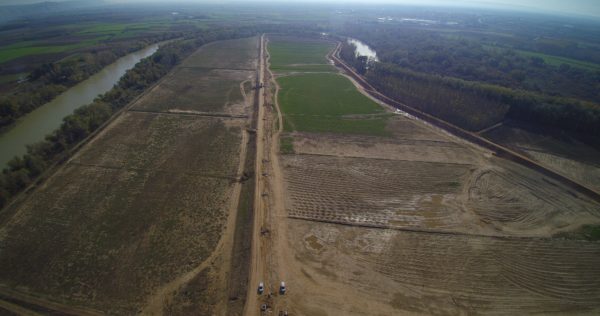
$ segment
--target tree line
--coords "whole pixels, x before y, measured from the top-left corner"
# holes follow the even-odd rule
[[[419,72],[459,78],[469,81],[477,81],[509,88],[529,91],[552,96],[576,98],[597,103],[600,99],[600,71],[593,68],[586,69],[564,63],[558,66],[547,64],[542,55],[536,56],[527,56],[515,50],[486,44],[480,41],[440,32],[392,27],[380,27],[376,29],[368,27],[350,28],[351,35],[361,39],[368,39],[367,43],[375,49],[381,61]]]
[[[15,90],[0,97],[0,130],[5,129],[15,122],[18,118],[30,112],[53,99],[67,89],[88,78],[119,58],[143,48],[152,43],[165,40],[182,34],[167,33],[163,35],[133,42],[123,42],[104,47],[100,47],[91,51],[78,55],[74,58],[69,58],[55,62],[43,64],[32,71],[28,76],[25,82],[20,83]]]
[[[577,138],[595,147],[600,147],[600,94],[600,73],[576,69],[568,66],[554,67],[544,64],[543,60],[533,58],[526,60],[509,53],[507,59],[520,61],[510,64],[510,76],[525,77],[519,83],[512,83],[495,69],[480,70],[481,75],[465,75],[471,67],[476,67],[482,59],[480,54],[457,49],[453,54],[447,50],[436,50],[435,54],[430,50],[421,50],[423,56],[410,59],[403,59],[406,43],[398,44],[397,39],[384,42],[380,39],[392,39],[394,34],[378,33],[372,32],[367,44],[373,44],[381,61],[367,66],[365,58],[356,58],[352,44],[344,43],[339,56],[364,75],[366,79],[381,92],[407,104],[445,120],[467,130],[478,131],[508,118],[535,126],[544,126],[552,129],[571,132]],[[537,82],[539,89],[531,89],[524,81]],[[554,80],[559,72],[565,81],[574,80],[569,83],[562,84],[560,80]],[[410,55],[417,55],[420,44],[415,44],[415,51]],[[498,68],[504,67],[498,63]]]

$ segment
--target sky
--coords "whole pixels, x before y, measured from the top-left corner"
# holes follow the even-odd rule
[[[262,0],[260,1],[285,2],[318,2],[341,3],[360,3],[371,4],[382,3],[391,4],[395,3],[400,4],[448,6],[481,7],[543,12],[552,12],[566,14],[574,14],[600,17],[600,0],[290,0]],[[42,2],[42,0],[0,0],[0,5],[19,4]],[[255,0],[183,0],[183,2],[190,2],[194,1],[201,2],[219,3],[224,2],[250,2]],[[121,3],[132,2],[158,2],[167,3],[170,1],[150,0],[108,0],[107,2]],[[52,0],[55,1],[66,1],[64,0]]]

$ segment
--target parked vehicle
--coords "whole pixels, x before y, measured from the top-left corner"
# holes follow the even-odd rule
[[[257,291],[259,295],[262,295],[264,292],[264,283],[262,282],[260,282],[258,286],[258,290]]]
[[[282,281],[280,285],[279,291],[282,295],[286,293],[287,289],[284,281]]]

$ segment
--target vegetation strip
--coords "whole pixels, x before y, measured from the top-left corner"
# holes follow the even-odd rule
[[[199,176],[205,178],[223,179],[230,180],[237,180],[242,175],[236,175],[226,176],[218,174],[211,174],[202,172],[184,171],[162,170],[154,170],[138,168],[133,168],[121,166],[113,166],[93,164],[89,164],[71,161],[68,164],[72,165],[84,167],[90,167],[106,169],[113,170],[122,170],[144,172],[149,172],[151,171],[159,173],[177,173],[191,175]]]
[[[179,112],[167,111],[156,111],[136,109],[130,109],[127,111],[131,112],[150,113],[157,114],[172,115],[195,116],[216,117],[223,118],[241,119],[249,117],[246,115],[238,115],[223,113],[196,112],[187,112],[183,111]]]
[[[16,92],[4,96],[0,98],[0,132],[4,129],[8,128],[19,118],[50,101],[60,94],[76,84],[85,80],[119,58],[143,48],[153,43],[163,40],[163,38],[157,38],[149,41],[143,41],[130,44],[126,47],[89,55],[85,57],[85,65],[81,66],[81,60],[71,60],[45,64],[34,70],[27,77],[27,81],[20,84]]]

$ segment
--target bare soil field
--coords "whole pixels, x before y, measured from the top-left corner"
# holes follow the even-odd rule
[[[456,204],[461,191],[461,182],[468,178],[469,166],[418,162],[317,156],[311,155],[296,155],[282,160],[287,180],[290,200],[289,215],[293,217],[369,226],[392,227],[447,230],[468,229],[467,221],[461,218],[470,214],[462,214]]]
[[[400,116],[396,116],[392,119],[388,119],[386,129],[392,137],[383,137],[363,135],[320,133],[287,133],[282,137],[291,137],[293,141],[293,148],[295,152],[300,154],[327,155],[350,157],[371,158],[399,160],[448,163],[470,165],[475,164],[484,157],[484,153],[478,152],[467,146],[447,139],[442,138],[431,130],[420,126],[410,119]],[[400,158],[398,153],[403,153]]]
[[[252,71],[242,70],[212,69],[202,68],[180,68],[172,74],[159,86],[152,91],[152,98],[136,104],[133,109],[144,111],[155,111],[175,113],[218,113],[240,115],[247,115],[248,107],[245,106],[245,94],[251,94],[251,90],[245,91],[242,83],[251,80],[254,74]]]
[[[16,287],[27,292],[42,293],[60,301],[69,301],[93,307],[111,313],[131,313],[137,311],[144,299],[169,276],[182,273],[197,265],[209,256],[221,236],[226,217],[225,205],[230,185],[230,180],[156,171],[134,171],[96,167],[83,167],[71,164],[54,177],[18,210],[17,214],[3,226],[2,233],[4,255],[0,257],[2,283],[6,286]]]
[[[488,138],[524,154],[541,163],[551,169],[574,179],[599,192],[600,192],[600,151],[593,148],[571,138],[562,139],[551,136],[545,136],[524,130],[517,127],[509,126],[502,126],[483,134]]]
[[[88,150],[83,152],[72,159],[72,163],[88,166],[101,166],[105,168],[140,170],[160,170],[166,172],[177,172],[203,175],[236,178],[237,160],[233,158],[238,155],[244,121],[240,119],[233,119],[223,120],[200,116],[171,115],[154,113],[139,113],[131,111],[121,116],[113,127],[105,131],[103,136],[94,140]],[[223,157],[216,161],[214,157]]]
[[[600,269],[597,264],[600,257],[597,244],[572,240],[495,238],[464,235],[427,233],[352,227],[299,220],[290,220],[289,240],[298,261],[299,271],[293,276],[301,278],[299,284],[295,284],[293,298],[298,315],[382,315],[405,314],[450,315],[465,314],[498,314],[597,313],[600,309],[599,303]]]
[[[600,244],[592,242],[552,238],[556,233],[575,230],[584,224],[600,223],[600,207],[595,203],[530,170],[510,162],[487,156],[485,151],[470,147],[442,134],[429,134],[428,140],[414,141],[427,134],[415,125],[415,137],[397,135],[386,142],[369,137],[308,134],[292,134],[295,154],[281,155],[281,163],[285,186],[285,206],[289,219],[287,240],[298,263],[285,262],[297,288],[289,306],[302,315],[335,315],[339,313],[358,315],[387,315],[397,313],[438,314],[487,313],[582,312],[598,311],[600,270],[595,263],[600,259]],[[407,141],[414,150],[400,145]]]
[[[168,77],[147,93],[81,149],[40,186],[31,191],[28,197],[4,210],[0,226],[0,293],[15,291],[24,295],[79,308],[89,314],[163,314],[176,315],[205,314],[232,315],[228,311],[228,286],[246,287],[242,279],[231,285],[229,271],[235,264],[231,255],[235,245],[236,221],[242,185],[240,181],[248,161],[246,157],[249,137],[246,131],[251,125],[251,118],[228,113],[218,116],[203,112],[227,112],[227,106],[234,104],[245,114],[251,114],[253,93],[244,82],[251,77],[251,71],[199,69],[179,67]],[[257,38],[211,44],[208,49],[217,58],[220,49],[238,63],[250,66],[255,65]],[[217,84],[230,83],[226,88],[216,89]],[[60,313],[62,309],[49,306],[51,311]],[[168,103],[170,97],[164,95],[171,95],[177,103]],[[240,66],[222,63],[223,67]],[[238,53],[229,51],[234,46]]]
[[[258,46],[258,37],[252,37],[243,39],[227,40],[210,43],[202,47],[196,52],[189,57],[182,63],[182,67],[193,67],[217,69],[220,68],[227,69],[256,70],[257,66]]]
[[[546,178],[516,164],[487,156],[486,152],[459,142],[442,133],[435,134],[431,127],[419,126],[412,122],[413,137],[404,126],[408,118],[399,118],[388,125],[388,129],[397,130],[392,137],[344,136],[301,133],[285,135],[293,138],[294,155],[283,155],[282,162],[288,189],[288,212],[291,217],[367,226],[434,231],[455,232],[496,236],[508,235],[549,237],[553,234],[578,228],[585,223],[599,223],[600,209],[596,203],[575,194]]]
[[[584,225],[600,225],[600,204],[532,170],[494,156],[488,151],[450,135],[416,119],[400,115],[386,120],[385,134],[377,136],[367,133],[291,132],[279,133],[282,149],[274,160],[273,181],[273,238],[272,280],[285,277],[289,292],[283,298],[276,297],[275,311],[285,309],[297,315],[488,314],[600,313],[600,269],[597,264],[600,259],[600,246],[598,242],[557,237],[562,233],[576,231]]]

